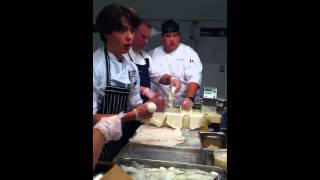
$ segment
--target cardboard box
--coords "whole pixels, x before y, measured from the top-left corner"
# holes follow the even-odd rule
[[[134,179],[130,177],[127,173],[123,171],[121,167],[117,165],[114,165],[108,172],[104,174],[104,176],[100,179],[103,180],[132,180]]]

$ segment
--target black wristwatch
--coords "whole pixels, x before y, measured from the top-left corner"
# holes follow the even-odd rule
[[[194,101],[194,97],[186,97],[189,98],[193,103]]]

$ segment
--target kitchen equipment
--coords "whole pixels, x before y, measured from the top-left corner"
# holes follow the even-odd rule
[[[117,158],[115,162],[120,165],[123,165],[133,167],[138,167],[143,165],[143,167],[150,168],[158,168],[162,167],[167,168],[171,168],[171,167],[189,170],[194,169],[209,172],[215,171],[214,172],[218,173],[218,176],[214,179],[212,180],[227,180],[227,175],[225,171],[221,168],[219,167],[202,165],[183,163],[175,162],[158,160],[146,159],[128,158],[122,157],[124,158]]]
[[[216,112],[216,106],[215,106],[217,95],[217,88],[211,87],[205,87],[202,89],[201,108],[201,112]]]
[[[202,146],[203,149],[209,151],[214,151],[218,149],[225,149],[227,146],[227,137],[225,133],[221,132],[204,132],[200,131],[199,133]]]

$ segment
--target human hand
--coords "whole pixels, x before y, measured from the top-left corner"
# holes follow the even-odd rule
[[[179,91],[181,87],[181,83],[180,80],[179,80],[176,78],[172,76],[171,76],[170,80],[170,84],[171,88],[174,87],[175,87],[175,92],[174,93],[178,92]]]
[[[156,93],[154,92],[149,88],[145,88],[142,94],[150,99],[154,97],[155,95],[156,97]]]
[[[151,90],[148,88],[143,92],[143,96],[144,95],[149,98],[149,100],[155,103],[157,108],[156,107],[156,112],[164,112],[166,106],[165,99],[163,96],[161,96],[159,92],[155,92]]]
[[[184,98],[181,105],[184,110],[189,111],[191,108],[192,110],[193,104],[193,103],[191,99],[189,98]]]
[[[133,109],[134,114],[135,112],[136,118],[138,121],[142,121],[143,119],[147,119],[152,117],[153,113],[148,111],[147,106],[147,104],[150,102],[146,102],[146,103],[138,105],[138,106]]]
[[[121,120],[119,116],[118,115],[114,115],[114,116],[107,117],[103,117],[97,122],[93,128],[95,128],[99,130],[103,135],[106,141],[105,143],[106,143],[112,140],[119,140],[122,135]]]

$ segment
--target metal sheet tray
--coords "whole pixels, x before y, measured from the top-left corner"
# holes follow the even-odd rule
[[[123,158],[146,159],[166,161],[174,162],[178,162],[191,164],[195,164],[213,166],[214,159],[213,154],[209,152],[201,149],[186,149],[171,147],[159,146],[139,144],[137,143],[128,143],[119,153],[115,158],[114,160],[116,163],[119,159]]]
[[[172,167],[183,169],[196,169],[208,172],[210,172],[214,171],[218,173],[219,174],[218,177],[213,180],[227,180],[227,175],[226,173],[222,168],[214,166],[198,165],[194,164],[182,163],[166,161],[157,160],[147,159],[126,158],[118,158],[116,161],[117,164],[128,166],[136,166],[137,164],[142,165],[147,168],[158,168],[163,167],[167,168]]]
[[[200,138],[202,146],[202,147],[204,150],[213,152],[215,150],[208,149],[207,146],[211,144],[218,147],[220,149],[226,149],[227,147],[227,137],[225,133],[221,132],[204,132],[200,131],[199,134],[200,134]]]

